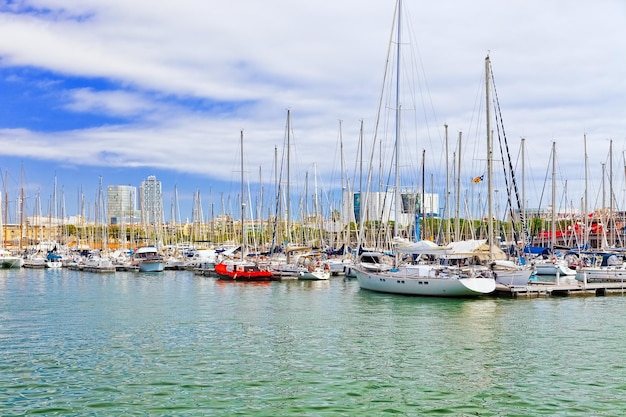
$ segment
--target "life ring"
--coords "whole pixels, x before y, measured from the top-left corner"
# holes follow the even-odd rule
[[[313,272],[315,268],[314,265],[310,264],[312,265],[309,265],[308,270],[309,272]]]

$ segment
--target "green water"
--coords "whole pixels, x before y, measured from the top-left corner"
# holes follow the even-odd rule
[[[367,415],[532,416],[622,416],[626,410],[626,297],[620,296],[578,298],[494,299],[449,300],[385,295],[360,290],[356,281],[333,278],[328,282],[278,282],[254,284],[223,282],[182,271],[157,274],[117,273],[113,275],[88,274],[75,271],[0,270],[0,415],[205,416],[342,416]]]

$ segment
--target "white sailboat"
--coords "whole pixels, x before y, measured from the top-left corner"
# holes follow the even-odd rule
[[[562,257],[557,257],[555,253],[556,236],[556,151],[556,143],[552,142],[552,197],[550,243],[550,252],[552,255],[547,259],[540,259],[535,262],[534,266],[536,275],[559,276],[572,276],[576,275],[576,270],[570,268],[566,259]]]
[[[488,202],[488,212],[487,216],[488,230],[489,258],[489,264],[495,275],[496,283],[507,286],[523,286],[527,285],[534,270],[527,266],[518,264],[510,260],[503,259],[497,260],[493,251],[501,249],[495,246],[495,237],[493,223],[494,218],[493,213],[493,141],[490,116],[491,102],[490,96],[491,92],[490,82],[491,76],[491,63],[488,55],[485,59],[485,84],[486,112],[487,157],[487,162]]]
[[[3,248],[0,248],[0,269],[19,268],[23,266],[24,261],[22,257],[15,255]]]
[[[360,288],[378,292],[412,295],[447,297],[460,297],[475,296],[489,293],[495,290],[495,281],[490,271],[486,268],[470,268],[462,269],[457,266],[448,265],[426,261],[422,256],[429,256],[433,257],[445,254],[446,248],[437,246],[431,242],[423,241],[416,243],[413,248],[405,247],[404,252],[418,257],[416,261],[396,266],[387,270],[371,270],[361,263],[357,263],[352,269],[358,281]],[[398,153],[398,147],[400,127],[400,111],[401,105],[399,97],[400,61],[402,9],[402,1],[398,0],[396,12],[396,54],[395,131],[395,178],[394,182],[395,208],[394,236],[398,237],[399,208],[401,204],[399,187],[400,183]]]
[[[4,226],[3,213],[0,212],[0,222],[3,224],[0,224],[0,269],[20,268],[23,264],[23,258],[17,255],[12,254],[12,253],[4,248]],[[2,200],[0,195],[0,207],[2,207]]]

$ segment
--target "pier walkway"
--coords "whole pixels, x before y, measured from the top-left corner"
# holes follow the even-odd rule
[[[497,296],[526,297],[555,296],[604,296],[610,294],[626,294],[626,281],[604,282],[597,282],[587,283],[579,281],[569,280],[562,283],[556,282],[539,282],[541,281],[532,282],[525,286],[509,286],[497,284],[493,294]]]

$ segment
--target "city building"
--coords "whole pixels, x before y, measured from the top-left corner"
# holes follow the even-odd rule
[[[156,176],[149,176],[146,180],[142,181],[140,189],[140,200],[141,222],[144,224],[154,224],[156,225],[164,223],[162,192],[162,187],[161,182],[156,179]]]
[[[137,189],[135,186],[123,185],[119,185],[115,186],[107,186],[107,209],[108,225],[133,224],[138,222],[137,197]]]

